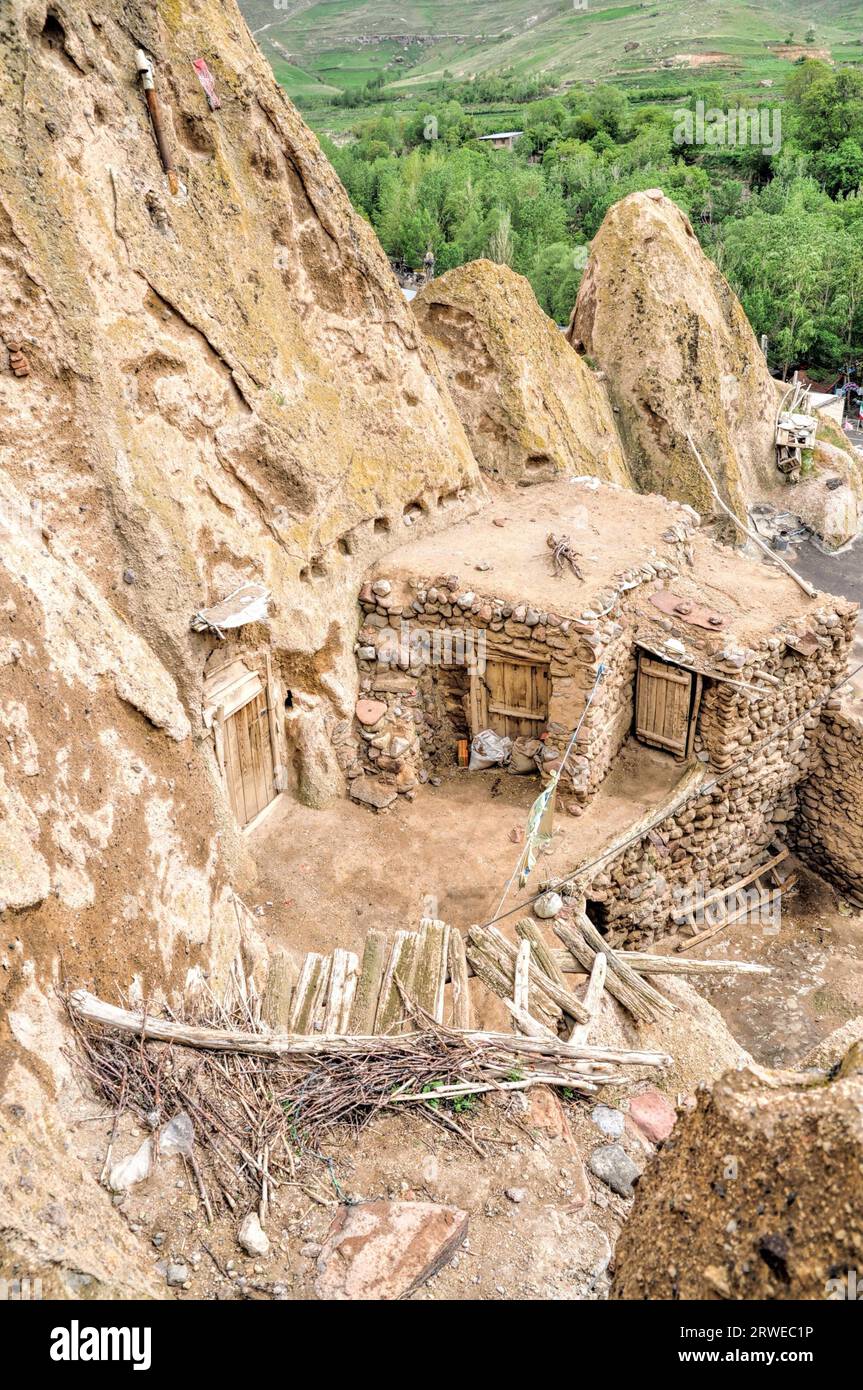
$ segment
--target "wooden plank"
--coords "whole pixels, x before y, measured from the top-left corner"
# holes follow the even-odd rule
[[[359,963],[358,957],[352,952],[339,948],[332,953],[332,961],[324,1007],[322,1031],[328,1035],[338,1035],[346,1032],[351,1008],[357,983]]]
[[[452,1011],[451,1027],[460,1029],[470,1029],[472,1025],[472,1010],[469,989],[468,972],[464,938],[458,929],[452,927],[449,934],[448,951],[449,972],[451,981]]]
[[[376,1034],[403,1032],[402,1025],[405,1019],[405,1009],[395,978],[397,973],[404,989],[409,992],[416,944],[416,935],[402,930],[396,934],[384,976],[374,1028]]]
[[[266,650],[266,700],[273,774],[273,785],[276,791],[284,790],[286,785],[285,769],[282,763],[282,741],[280,737],[276,713],[277,707],[277,688],[273,676],[271,652]]]
[[[253,760],[250,740],[248,706],[247,704],[232,717],[236,732],[243,797],[246,813],[246,821],[251,820],[260,808],[258,804]]]
[[[246,708],[251,760],[251,769],[254,782],[256,805],[256,813],[261,811],[272,799],[275,793],[273,785],[271,753],[267,755],[265,765],[264,734],[266,715],[266,705],[263,695],[258,695]],[[268,728],[265,736],[269,742]]]
[[[530,918],[523,918],[516,925],[516,931],[520,939],[531,941],[533,958],[537,964],[549,978],[553,980],[563,989],[569,988],[562,971],[554,957],[554,951],[545,943],[540,929],[535,921]]]
[[[607,974],[608,962],[607,957],[601,952],[596,952],[583,1001],[589,1016],[587,1022],[574,1024],[568,1040],[573,1043],[586,1043],[600,1007]]]
[[[421,921],[412,973],[411,992],[412,1001],[427,1012],[437,1022],[443,1023],[444,994],[447,975],[449,926],[441,920],[426,918]]]
[[[322,986],[322,978],[324,974],[325,959],[320,953],[308,953],[301,968],[292,1006],[289,1032],[297,1034],[308,1033],[312,1030],[316,1002]]]
[[[319,987],[316,992],[314,1003],[311,1026],[309,1031],[315,1033],[324,1033],[325,1013],[333,964],[333,955],[324,956],[323,967],[321,973]]]
[[[369,1035],[373,1033],[380,992],[385,970],[387,941],[385,933],[372,929],[367,936],[363,953],[362,962],[347,1030],[350,1034]]]
[[[636,736],[646,743],[685,756],[689,738],[693,685],[693,675],[689,670],[650,658],[642,651],[639,655],[636,690]]]
[[[262,1001],[262,1019],[275,1032],[286,1032],[290,1030],[291,1010],[291,1001],[297,972],[292,958],[289,952],[281,948],[271,953],[267,978]]]
[[[217,762],[223,780],[227,783],[227,771],[225,754],[224,729],[224,715],[223,710],[220,706],[215,712],[213,719],[213,728],[214,744]]]
[[[235,715],[224,720],[227,778],[230,798],[234,813],[240,825],[245,825],[251,817],[246,815],[242,773]]]
[[[518,948],[514,972],[514,980],[513,1001],[515,1008],[525,1014],[529,1014],[529,977],[531,958],[531,943],[529,939],[522,939]]]
[[[485,688],[481,677],[477,672],[473,671],[470,676],[470,720],[469,720],[471,736],[474,737],[485,728],[484,697]]]

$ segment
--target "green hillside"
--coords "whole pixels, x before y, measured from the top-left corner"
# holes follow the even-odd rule
[[[772,4],[730,0],[708,5],[702,0],[647,0],[643,3],[588,0],[586,10],[576,10],[574,0],[363,0],[288,0],[277,10],[271,0],[239,0],[249,24],[284,86],[301,104],[359,88],[380,75],[391,92],[420,97],[444,78],[462,79],[507,70],[519,75],[542,74],[556,84],[600,78],[630,86],[667,86],[670,92],[696,69],[736,81],[742,89],[766,80],[782,81],[800,51],[846,62],[863,63],[863,14],[859,0],[821,0],[817,6],[801,0],[773,0]]]

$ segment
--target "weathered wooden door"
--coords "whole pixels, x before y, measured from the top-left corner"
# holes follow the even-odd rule
[[[276,796],[273,755],[270,734],[266,694],[262,691],[224,720],[224,746],[225,770],[231,801],[239,823],[244,826],[250,823]]]
[[[666,662],[652,658],[642,651],[639,655],[637,682],[635,732],[637,738],[647,744],[672,752],[680,759],[686,758],[691,746],[691,734],[697,712],[695,699],[696,691],[694,673]]]
[[[487,658],[484,673],[472,675],[471,712],[472,735],[487,729],[514,739],[521,736],[538,737],[548,719],[549,685],[548,667],[543,664],[496,656]]]

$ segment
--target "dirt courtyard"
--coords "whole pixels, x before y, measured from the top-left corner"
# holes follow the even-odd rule
[[[463,930],[495,915],[524,843],[511,837],[524,829],[529,808],[541,789],[538,777],[519,777],[504,770],[476,773],[453,769],[438,786],[424,785],[412,803],[402,798],[390,811],[374,813],[346,799],[325,810],[313,810],[284,799],[249,839],[260,877],[250,903],[269,946],[330,952],[336,945],[358,951],[371,928],[388,932],[416,928],[421,915],[434,915]],[[535,893],[546,879],[565,874],[668,795],[685,771],[672,758],[629,740],[590,808],[580,817],[568,815],[565,801],[558,804],[552,843],[540,856],[525,890],[514,885],[503,907],[508,910]]]

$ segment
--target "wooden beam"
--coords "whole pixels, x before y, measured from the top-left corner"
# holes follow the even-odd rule
[[[452,1027],[468,1029],[472,1026],[472,1012],[468,978],[468,967],[465,949],[465,943],[460,931],[453,927],[450,931],[448,946],[448,958],[452,997]]]
[[[391,1036],[264,1035],[235,1030],[201,1027],[128,1010],[101,1001],[87,990],[73,991],[68,1000],[69,1008],[76,1017],[86,1022],[111,1028],[125,1034],[212,1051],[274,1057],[315,1054],[336,1056],[401,1055],[410,1050],[417,1033]],[[604,1048],[566,1043],[556,1038],[536,1039],[492,1031],[456,1032],[452,1036],[479,1046],[484,1044],[526,1057],[552,1057],[627,1065],[665,1067],[671,1065],[672,1058],[663,1052]]]
[[[374,1030],[374,1022],[385,969],[387,940],[385,933],[378,930],[370,930],[366,939],[359,976],[356,988],[347,1031],[353,1034],[371,1034]]]
[[[601,1005],[601,1000],[607,976],[608,958],[603,952],[596,952],[583,1002],[589,1016],[588,1022],[575,1024],[570,1032],[569,1041],[573,1043],[586,1043],[590,1030],[594,1023]]]

